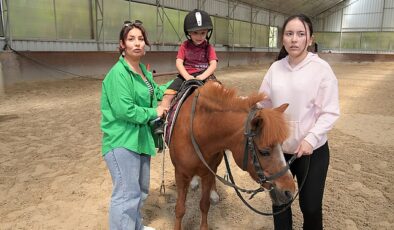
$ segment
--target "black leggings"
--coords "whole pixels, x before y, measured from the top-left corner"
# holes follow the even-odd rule
[[[296,176],[298,185],[299,188],[305,177],[306,172],[309,159],[310,161],[308,175],[299,195],[299,203],[303,216],[304,221],[303,226],[303,230],[316,230],[323,229],[322,212],[322,203],[325,184],[329,161],[329,149],[327,141],[324,145],[313,151],[313,155],[306,155],[296,159],[291,165],[290,167],[292,174]],[[275,230],[292,230],[292,212],[290,206],[286,211],[274,216],[274,222]],[[273,211],[276,212],[282,210],[285,205],[281,206],[273,206]],[[284,154],[287,161],[293,156],[290,154]]]

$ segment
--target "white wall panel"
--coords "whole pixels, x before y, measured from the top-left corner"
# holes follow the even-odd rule
[[[190,11],[197,8],[198,1],[194,0],[161,0],[160,3],[162,6],[176,9],[180,9],[186,11]],[[156,0],[132,0],[132,2],[145,3],[153,5],[156,5]]]
[[[152,4],[156,4],[156,0],[133,0],[133,2],[147,3]]]
[[[183,8],[183,4],[181,3],[185,2],[189,2],[188,1],[184,1],[168,0],[164,0],[163,2],[162,0],[162,4],[167,7],[179,9],[182,9]]]
[[[197,8],[197,1],[193,0],[181,0],[183,1],[175,0],[166,0],[162,1],[162,3],[164,6],[177,9],[181,9],[186,11],[190,11]]]
[[[316,31],[321,31],[336,32],[341,31],[345,32],[358,31],[394,31],[394,0],[360,0],[356,1],[352,0],[348,0],[344,3],[349,5],[343,9],[343,18],[342,15],[342,9],[339,8],[329,14],[323,14],[315,20],[315,25]]]
[[[394,0],[385,0],[385,8],[394,8]]]
[[[235,9],[234,11],[234,15],[233,15],[235,19],[246,21],[250,21],[251,19],[251,7],[247,5],[243,4],[237,4]]]
[[[227,17],[228,15],[228,1],[212,0],[210,1],[206,1],[203,7],[203,9],[211,15],[223,17]]]
[[[323,29],[324,31],[335,32],[339,32],[341,31],[342,15],[342,11],[338,11],[330,15],[324,20]]]
[[[377,12],[382,12],[384,0],[360,0],[350,5],[344,9],[344,13],[345,15],[350,14],[354,15],[355,14],[371,13],[372,12],[376,13]]]
[[[284,23],[284,22],[287,17],[286,17],[283,15],[275,13],[272,13],[271,16],[271,22],[270,20],[271,26],[273,26],[282,27]]]
[[[256,14],[256,17],[254,22],[260,24],[268,25],[269,23],[269,19],[270,15],[268,11],[264,10],[258,10]]]
[[[316,32],[319,31],[324,31],[324,18],[318,18],[320,19],[316,19],[312,20],[313,25],[314,29]]]
[[[182,2],[181,6],[183,7],[181,8],[187,11],[191,11],[197,8],[198,7],[197,2],[198,1],[192,0],[184,0],[180,1],[178,0],[178,2]],[[164,0],[166,1],[168,0]]]
[[[342,28],[344,31],[359,30],[366,29],[366,31],[369,31],[373,29],[377,30],[381,30],[380,29],[382,22],[382,14],[380,13],[371,13],[369,14],[352,14],[344,15],[343,20]]]
[[[342,28],[343,31],[379,31],[382,25],[383,12],[384,0],[376,0],[372,1],[368,0],[360,0],[344,8]]]
[[[383,31],[394,31],[394,8],[390,8],[392,9],[385,9],[384,14],[383,22],[382,26]]]

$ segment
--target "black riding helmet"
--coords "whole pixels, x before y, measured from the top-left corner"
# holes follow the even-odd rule
[[[210,17],[208,13],[204,11],[196,9],[187,14],[184,20],[184,32],[186,37],[190,40],[191,38],[189,34],[187,33],[194,31],[205,29],[209,30],[208,31],[206,39],[209,41],[210,38],[212,33],[213,27],[213,25]]]

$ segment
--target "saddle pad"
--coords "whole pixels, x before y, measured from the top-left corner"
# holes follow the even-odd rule
[[[170,144],[171,138],[174,124],[175,124],[178,114],[183,103],[189,95],[193,93],[195,89],[199,87],[201,85],[191,85],[186,89],[185,89],[181,95],[177,95],[174,102],[171,106],[166,118],[166,120],[164,128],[164,139],[168,147]]]

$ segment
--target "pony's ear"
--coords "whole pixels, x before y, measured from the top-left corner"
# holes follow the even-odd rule
[[[284,104],[283,104],[280,106],[274,109],[275,110],[283,113],[288,107],[289,105],[290,104],[286,103]]]
[[[257,116],[253,118],[251,122],[251,130],[257,130],[261,129],[261,128],[263,124],[263,120],[261,116]]]

